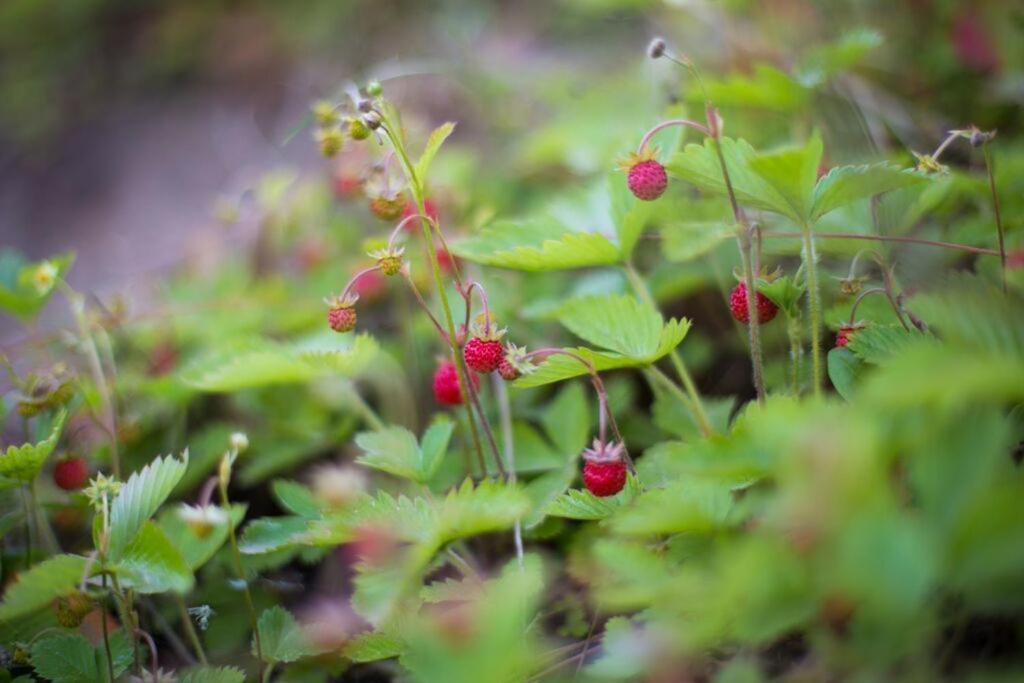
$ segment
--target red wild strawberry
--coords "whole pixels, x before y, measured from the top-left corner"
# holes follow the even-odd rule
[[[427,216],[436,223],[439,221],[439,211],[435,202],[429,198],[424,199],[424,207]],[[407,201],[402,213],[403,219],[418,215],[418,207],[414,201]],[[409,232],[417,232],[420,228],[420,222],[410,220],[405,226],[405,230]]]
[[[627,180],[630,191],[639,199],[649,201],[659,198],[667,188],[668,178],[665,167],[654,158],[655,151],[649,148],[641,152],[632,154],[620,163],[620,168],[627,172]]]
[[[359,175],[343,172],[339,172],[335,174],[333,181],[333,188],[337,197],[341,199],[350,199],[356,197],[362,190],[363,180]]]
[[[730,297],[730,307],[732,315],[736,320],[744,324],[749,323],[749,314],[746,282],[740,282],[733,290]],[[761,293],[757,291],[756,298],[756,305],[759,324],[765,324],[774,319],[778,312],[778,306],[772,301]]]
[[[474,336],[466,344],[463,350],[466,363],[468,367],[478,373],[487,374],[497,369],[504,358],[504,351],[500,339]]]
[[[609,444],[595,438],[591,448],[584,450],[582,457],[585,461],[583,472],[583,480],[586,487],[594,496],[605,497],[617,494],[624,487],[627,477],[627,468],[622,456],[624,452],[624,445],[620,443]]]
[[[846,346],[852,338],[854,334],[866,326],[862,323],[854,323],[850,324],[844,324],[840,326],[837,332],[835,348],[841,348]]]
[[[70,457],[57,463],[53,473],[53,479],[57,486],[66,491],[75,491],[84,487],[88,480],[88,466],[85,460],[80,457]]]
[[[525,347],[520,347],[515,344],[509,343],[506,348],[505,354],[498,368],[499,375],[506,381],[513,381],[526,374],[532,373],[535,368],[531,361]]]
[[[459,385],[457,369],[452,361],[444,361],[438,366],[433,378],[433,389],[435,398],[441,405],[461,405],[464,401]],[[479,378],[475,375],[469,375],[475,389],[479,387]]]

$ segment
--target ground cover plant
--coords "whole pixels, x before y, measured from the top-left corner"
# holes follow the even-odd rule
[[[665,69],[672,97],[638,121],[628,108],[599,108],[621,134],[593,177],[576,183],[558,163],[511,179],[483,167],[513,162],[513,155],[460,143],[461,121],[438,122],[390,97],[391,79],[361,79],[314,103],[288,144],[316,146],[326,160],[318,178],[270,172],[244,194],[225,196],[215,209],[227,236],[245,223],[258,226],[256,242],[207,271],[174,273],[141,315],[71,287],[72,253],[31,261],[9,250],[0,257],[0,307],[34,333],[4,360],[9,385],[3,406],[8,444],[0,456],[3,595],[0,605],[1,680],[230,682],[235,681],[857,681],[1016,680],[1024,674],[1024,240],[1021,196],[1024,147],[1012,134],[959,121],[920,150],[890,143],[853,164],[816,106],[879,45],[880,34],[861,29],[815,47],[785,70],[762,64],[748,74],[712,75],[668,40],[656,38],[636,58]],[[573,147],[573,135],[558,121],[515,144],[534,157]],[[43,311],[62,321],[53,335],[35,327]],[[569,108],[583,135],[592,135],[585,110]],[[766,125],[751,110],[779,114]]]

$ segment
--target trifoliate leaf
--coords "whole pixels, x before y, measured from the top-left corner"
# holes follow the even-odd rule
[[[169,456],[158,458],[138,472],[133,473],[124,485],[111,506],[108,557],[110,561],[116,563],[121,559],[126,548],[145,523],[165,501],[183,475],[188,465],[188,452],[184,451],[181,461]]]

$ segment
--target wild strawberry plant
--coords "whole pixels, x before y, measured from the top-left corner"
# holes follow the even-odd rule
[[[972,126],[952,131],[929,155],[895,151],[891,160],[831,166],[822,134],[811,125],[788,144],[736,123],[718,107],[757,83],[704,79],[692,62],[658,39],[648,57],[677,65],[690,105],[624,142],[620,166],[583,196],[541,211],[531,201],[460,235],[457,226],[488,208],[465,171],[459,205],[438,168],[458,127],[451,122],[419,135],[376,81],[313,107],[314,140],[332,164],[334,199],[283,174],[269,175],[253,193],[260,237],[249,262],[224,263],[211,277],[175,277],[153,315],[135,320],[76,291],[66,282],[69,255],[31,264],[5,256],[0,307],[29,322],[59,293],[74,325],[9,362],[9,430],[24,437],[0,455],[6,588],[0,607],[0,634],[7,680],[95,681],[390,680],[455,681],[552,680],[576,674],[596,680],[937,680],[988,671],[1019,675],[1024,582],[1024,482],[1020,471],[1024,385],[1024,288],[1018,255],[1020,212],[1003,210],[991,150],[1001,140]],[[809,97],[874,43],[865,33],[825,50],[818,74],[772,72],[779,100],[810,115]],[[712,292],[705,329],[680,314],[695,291]],[[952,148],[983,155],[978,167],[946,168],[941,159]],[[734,367],[750,368],[728,396],[715,389]],[[956,240],[949,216],[973,226]]]

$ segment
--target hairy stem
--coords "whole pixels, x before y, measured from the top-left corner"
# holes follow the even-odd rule
[[[461,358],[461,349],[457,341],[455,324],[437,256],[430,223],[426,210],[422,183],[409,159],[399,135],[390,122],[385,119],[383,128],[402,164],[421,219],[421,228],[426,244],[433,277],[438,296],[441,301],[448,333],[448,340],[454,358],[459,386],[464,395],[471,396],[472,385]],[[476,424],[473,417],[473,408],[468,404],[464,404],[474,445],[480,461],[484,461],[483,450]],[[481,414],[481,420],[486,420],[485,416]]]
[[[234,569],[237,576],[242,585],[251,629],[254,635],[259,671],[263,672],[264,662],[262,644],[258,628],[258,623],[254,604],[245,573],[235,531],[235,526],[231,519],[228,520],[229,539]],[[221,481],[219,487],[221,503],[225,510],[231,511],[227,490],[227,481]]]
[[[509,474],[509,480],[512,484],[516,484],[516,475],[514,446],[512,428],[512,415],[508,392],[505,382],[501,377],[492,373],[492,383],[497,399],[502,437],[504,455]],[[514,525],[514,539],[516,555],[519,566],[523,569],[524,559],[521,520],[517,518]]]
[[[800,379],[803,351],[802,343],[801,322],[798,315],[791,316],[787,314],[787,330],[790,346],[790,378],[791,390],[794,396],[799,396],[800,392]]]
[[[818,280],[814,237],[810,224],[804,222],[803,226],[804,255],[804,263],[807,276],[809,313],[811,332],[812,366],[814,388],[814,396],[821,397],[823,382],[821,351],[821,308],[820,289]]]

